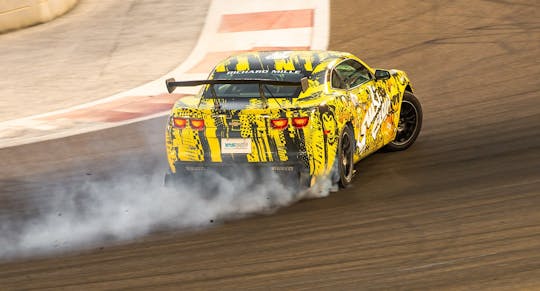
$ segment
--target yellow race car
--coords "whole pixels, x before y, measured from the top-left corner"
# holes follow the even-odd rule
[[[344,187],[350,184],[354,173],[354,163],[383,147],[388,151],[404,150],[413,144],[419,134],[422,123],[422,108],[413,91],[406,73],[398,70],[373,69],[351,53],[328,51],[269,51],[244,53],[232,56],[217,64],[207,80],[189,81],[166,80],[166,85],[170,94],[179,86],[202,86],[198,95],[178,99],[171,112],[166,129],[166,148],[170,171],[165,178],[166,184],[211,171],[216,171],[227,176],[244,171],[257,172],[263,178],[267,175],[278,175],[302,187],[310,187],[321,181],[330,179],[332,183]]]

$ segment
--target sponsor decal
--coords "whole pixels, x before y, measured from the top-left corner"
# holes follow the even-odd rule
[[[291,172],[295,169],[294,168],[293,166],[274,166],[270,168],[272,169],[270,170],[275,171],[284,171]]]
[[[237,127],[241,125],[241,124],[240,120],[233,120],[230,122],[230,126],[235,127]]]
[[[303,73],[299,70],[293,70],[295,71],[289,70],[272,70],[271,73],[274,74],[301,74]]]
[[[235,75],[252,74],[265,74],[269,73],[269,70],[265,70],[265,69],[263,70],[247,70],[231,71],[227,71],[226,75]]]
[[[384,97],[386,96],[379,90],[372,86],[368,87],[368,94],[372,101],[367,111],[366,112],[359,132],[360,136],[358,139],[359,141],[357,145],[361,151],[366,147],[366,137],[368,129],[370,129],[372,138],[375,140],[377,138],[377,134],[383,122],[390,111],[391,103],[389,99]]]
[[[189,171],[206,171],[206,167],[202,166],[186,166],[185,169]]]
[[[302,71],[298,70],[270,70],[262,69],[260,70],[247,70],[231,71],[227,71],[226,75],[240,75],[259,74],[302,74]]]
[[[251,139],[247,138],[223,138],[221,141],[221,152],[224,153],[241,153],[250,154],[252,150],[251,143]]]
[[[269,55],[265,57],[265,59],[270,60],[287,59],[290,55],[290,53],[288,52],[274,52],[276,53],[269,54]]]

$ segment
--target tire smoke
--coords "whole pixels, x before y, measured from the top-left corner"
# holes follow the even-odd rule
[[[175,185],[175,187],[164,187],[162,173],[153,175],[124,174],[120,176],[103,180],[93,180],[89,179],[67,189],[61,185],[51,193],[47,193],[46,203],[39,205],[32,205],[32,215],[23,219],[10,216],[0,221],[0,260],[9,260],[17,258],[33,256],[43,256],[95,247],[99,244],[130,240],[162,229],[190,230],[208,227],[215,221],[234,219],[258,213],[271,213],[276,209],[290,204],[300,199],[326,196],[329,192],[329,182],[322,183],[316,190],[298,193],[285,187],[275,174],[265,177],[264,181],[255,180],[254,174],[247,171],[234,178],[226,178],[219,174],[207,175],[203,181]]]

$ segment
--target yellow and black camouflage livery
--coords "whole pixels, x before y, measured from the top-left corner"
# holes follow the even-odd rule
[[[402,70],[381,71],[386,73],[385,78],[376,78],[376,71],[352,54],[332,51],[269,51],[244,53],[232,56],[217,64],[209,76],[208,80],[227,79],[245,80],[249,79],[288,78],[299,82],[303,78],[307,79],[307,86],[283,89],[278,86],[259,87],[258,93],[236,98],[231,93],[241,85],[220,85],[218,92],[210,84],[204,85],[198,95],[178,99],[171,112],[166,131],[166,147],[171,176],[186,171],[198,171],[232,165],[267,167],[275,171],[291,172],[306,179],[307,186],[311,186],[323,177],[329,176],[335,167],[341,133],[346,129],[354,135],[354,163],[381,148],[395,138],[398,124],[401,101],[406,90],[412,92],[408,77]],[[280,90],[287,91],[288,96],[277,96]],[[227,96],[220,96],[221,91],[226,92]]]

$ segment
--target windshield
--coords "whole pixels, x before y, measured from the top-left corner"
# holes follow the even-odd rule
[[[247,70],[245,71],[239,71],[217,72],[213,74],[213,79],[222,80],[237,80],[241,79],[260,80],[265,80],[288,81],[299,82],[304,76],[302,71],[255,70]],[[257,84],[218,84],[213,85],[217,98],[260,98],[259,85]],[[301,91],[301,86],[291,86],[269,85],[263,84],[262,89],[266,98],[296,98]],[[204,98],[214,98],[209,85],[204,92]]]

